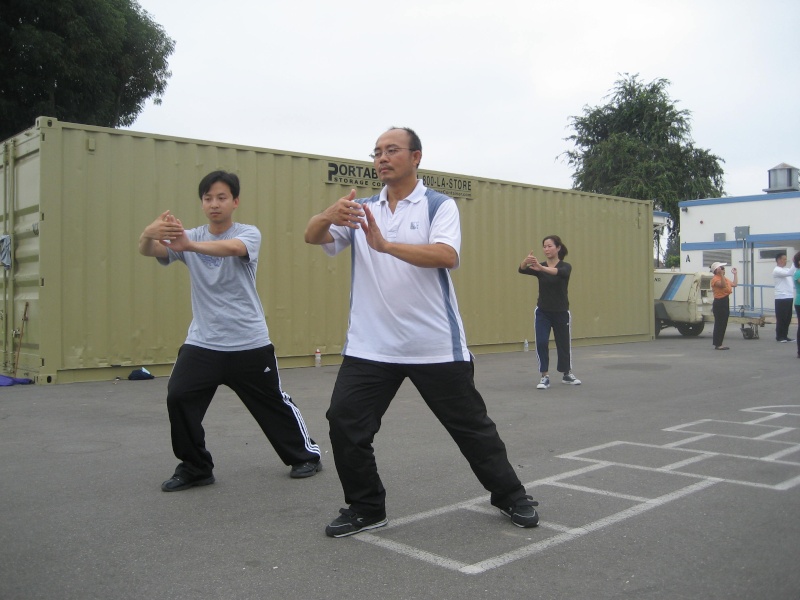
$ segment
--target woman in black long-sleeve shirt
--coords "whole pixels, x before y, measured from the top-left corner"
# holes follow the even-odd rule
[[[571,340],[571,314],[569,310],[568,287],[572,266],[562,260],[569,253],[559,236],[551,235],[543,238],[542,245],[546,259],[545,263],[541,263],[532,252],[524,259],[519,267],[519,273],[536,276],[539,281],[539,294],[535,311],[535,344],[541,379],[536,389],[546,389],[550,388],[549,367],[549,338],[552,329],[557,351],[557,370],[563,374],[562,383],[572,385],[582,384],[572,373]]]

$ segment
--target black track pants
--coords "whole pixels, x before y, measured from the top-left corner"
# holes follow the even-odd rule
[[[713,300],[712,307],[712,311],[714,318],[714,324],[712,340],[715,347],[719,347],[723,345],[724,338],[726,331],[730,313],[729,295],[723,298]]]
[[[409,377],[426,403],[454,440],[482,485],[492,493],[492,502],[498,502],[523,495],[525,491],[507,457],[506,448],[486,410],[484,401],[474,385],[472,362],[409,365],[384,363],[345,357],[338,374],[327,416],[330,424],[330,436],[336,465],[346,501],[354,511],[367,515],[385,515],[385,489],[378,474],[372,443],[381,425],[381,420],[404,379]]]
[[[167,403],[171,427],[173,451],[181,463],[175,473],[183,472],[191,476],[210,475],[214,466],[211,455],[205,447],[205,435],[202,423],[204,416],[219,385],[226,385],[234,391],[253,416],[283,462],[288,465],[320,460],[319,448],[309,435],[300,411],[281,387],[274,346],[270,345],[251,350],[231,352],[220,352],[186,344],[181,347],[168,384]]]

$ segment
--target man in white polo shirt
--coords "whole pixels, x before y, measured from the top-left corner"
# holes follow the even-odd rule
[[[776,341],[784,343],[795,341],[788,336],[792,317],[792,310],[794,303],[794,287],[792,278],[796,269],[790,264],[787,268],[787,254],[783,251],[775,256],[776,265],[773,271],[774,287],[774,301],[776,324]]]
[[[537,504],[526,492],[507,457],[506,449],[473,381],[474,370],[449,271],[458,267],[461,237],[459,213],[454,199],[426,188],[416,175],[423,151],[419,137],[409,128],[391,128],[378,138],[372,157],[383,188],[375,197],[356,199],[355,189],[309,221],[305,235],[306,243],[320,245],[331,257],[350,246],[352,255],[351,310],[342,363],[327,414],[334,457],[348,507],[325,529],[329,537],[341,537],[386,525],[385,490],[378,474],[372,444],[382,418],[402,382],[409,377],[427,404],[454,439],[481,483],[491,494],[491,502],[518,527],[535,527],[538,523]]]

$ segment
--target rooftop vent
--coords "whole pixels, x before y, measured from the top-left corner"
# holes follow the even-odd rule
[[[774,193],[796,191],[800,191],[800,183],[798,180],[798,168],[792,166],[785,163],[781,163],[768,171],[769,188],[762,190],[768,193]]]

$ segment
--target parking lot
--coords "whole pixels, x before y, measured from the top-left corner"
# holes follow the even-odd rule
[[[207,445],[215,457],[217,484],[166,495],[158,486],[174,469],[165,404],[166,379],[5,388],[0,391],[0,515],[0,597],[4,599],[277,598],[330,599],[517,598],[568,599],[641,598],[797,599],[800,595],[800,396],[796,345],[775,343],[771,325],[761,329],[761,339],[745,340],[732,324],[725,339],[730,352],[713,351],[710,331],[689,339],[668,328],[653,342],[574,348],[574,370],[584,385],[536,390],[535,354],[523,352],[477,356],[476,380],[522,481],[540,503],[541,525],[535,529],[517,529],[493,507],[453,443],[410,385],[404,384],[388,412],[374,447],[387,494],[389,526],[343,539],[325,538],[323,527],[335,517],[343,501],[330,450],[325,414],[337,366],[282,370],[283,387],[294,397],[323,453],[324,471],[309,480],[292,480],[244,407],[227,388],[221,388],[206,418]]]

